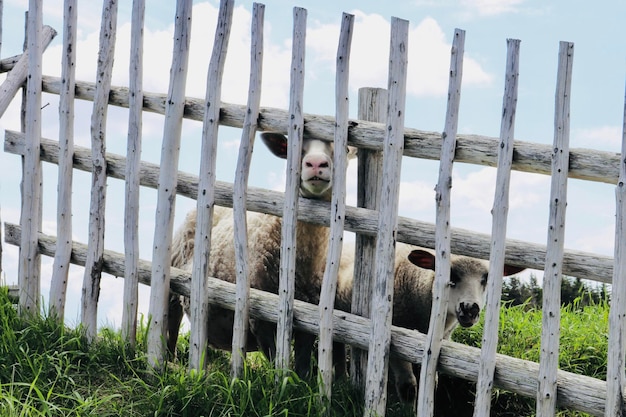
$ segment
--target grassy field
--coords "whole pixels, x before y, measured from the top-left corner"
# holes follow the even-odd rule
[[[228,353],[214,352],[208,360],[208,372],[187,372],[184,362],[171,364],[162,372],[152,372],[147,365],[145,354],[146,327],[142,325],[135,351],[129,350],[117,332],[102,329],[96,342],[88,345],[80,329],[68,329],[51,318],[38,318],[27,321],[18,318],[4,288],[0,290],[0,416],[289,416],[318,416],[328,409],[331,416],[362,416],[362,395],[345,381],[334,384],[332,403],[324,404],[320,401],[316,384],[303,381],[293,374],[287,372],[277,384],[277,374],[260,354],[250,354],[245,374],[241,379],[230,380]],[[563,310],[561,369],[603,378],[606,371],[606,358],[608,307],[603,303],[579,308],[571,307]],[[501,323],[501,353],[535,361],[538,357],[541,312],[517,306],[503,309]],[[529,416],[534,414],[534,401],[497,390],[494,394],[493,416]],[[471,384],[441,378],[441,401],[452,397],[456,406],[462,403],[463,395],[471,401]],[[478,346],[481,336],[481,326],[454,333],[455,340]],[[411,410],[398,404],[391,396],[388,408],[388,416],[411,416]],[[441,415],[456,416],[471,415],[471,406],[440,409]],[[182,336],[179,343],[180,357],[186,359],[187,338]],[[583,416],[579,413],[560,411],[559,416]]]

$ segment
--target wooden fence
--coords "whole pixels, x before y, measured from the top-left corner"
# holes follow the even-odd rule
[[[19,311],[39,312],[40,286],[39,255],[55,257],[49,307],[63,317],[69,263],[85,266],[81,320],[91,338],[96,336],[96,310],[102,272],[124,277],[125,314],[121,330],[133,344],[137,319],[137,282],[151,285],[148,351],[151,364],[159,367],[165,360],[164,338],[169,289],[192,298],[190,366],[198,368],[207,338],[204,328],[207,301],[237,311],[233,352],[240,353],[245,345],[245,324],[249,315],[278,323],[277,366],[287,366],[292,327],[320,335],[319,362],[325,395],[330,396],[332,339],[349,344],[356,348],[351,376],[365,388],[366,415],[385,413],[387,365],[390,354],[422,365],[417,413],[422,417],[433,414],[435,370],[478,382],[475,416],[489,415],[492,387],[498,387],[537,399],[537,416],[554,416],[557,404],[599,416],[621,416],[624,408],[624,273],[625,165],[619,155],[598,151],[569,149],[569,106],[573,45],[564,42],[560,45],[555,108],[554,142],[553,146],[513,141],[520,41],[509,40],[500,137],[496,138],[456,133],[465,37],[463,30],[455,31],[450,64],[449,100],[443,134],[404,127],[409,22],[394,17],[391,24],[388,90],[361,90],[359,120],[349,120],[347,102],[352,16],[344,13],[337,52],[336,113],[333,117],[302,113],[307,10],[294,7],[290,109],[259,108],[263,46],[263,5],[255,4],[253,12],[249,98],[246,106],[221,102],[221,81],[235,2],[222,0],[204,100],[184,97],[192,5],[191,0],[177,1],[174,51],[169,89],[166,95],[142,91],[143,0],[133,1],[132,53],[129,88],[111,86],[112,56],[115,47],[117,1],[104,1],[96,84],[75,80],[76,1],[66,0],[63,39],[64,58],[62,79],[41,74],[41,55],[56,32],[42,25],[41,1],[32,0],[28,16],[27,49],[21,57],[2,60],[0,68],[9,72],[0,94],[0,116],[26,81],[25,131],[5,131],[5,151],[24,158],[21,225],[5,224],[5,241],[20,247],[19,276]],[[204,275],[211,243],[212,206],[231,206],[240,221],[248,210],[283,216],[283,253],[294,253],[296,220],[328,225],[331,230],[330,250],[319,307],[293,300],[293,284],[276,296],[248,288],[245,246],[237,254],[239,273],[236,286]],[[562,273],[612,284],[607,381],[603,381],[558,370],[560,284]],[[545,271],[542,353],[539,364],[496,354],[501,271],[504,262]],[[617,184],[616,257],[612,258],[563,248],[568,177]],[[391,326],[394,240],[437,249],[436,297],[428,335]],[[451,252],[491,260],[482,351],[442,339]],[[493,209],[493,227],[491,236],[453,229],[449,227],[451,174],[454,161],[498,167],[497,186]],[[548,240],[547,246],[506,239],[509,178],[511,169],[552,175]],[[436,225],[398,216],[399,180],[403,156],[440,160],[439,180],[436,190],[437,218]],[[304,130],[310,135],[337,143],[332,204],[298,198],[298,162]],[[290,138],[286,194],[246,186],[252,146],[256,130],[282,132]],[[199,211],[193,272],[187,273],[169,266],[176,194],[197,200]],[[104,207],[108,177],[126,179],[125,255],[104,250]],[[333,310],[341,235],[345,229],[357,233],[354,314]],[[90,204],[89,241],[85,244],[71,241],[71,187],[73,170],[90,171],[93,185]],[[152,263],[137,258],[138,187],[153,187],[158,193]],[[241,145],[235,185],[214,179],[216,143],[220,125],[241,128]],[[58,236],[41,234],[41,161],[59,165]],[[200,176],[178,172],[178,155],[183,117],[203,122]],[[140,161],[142,111],[164,114],[162,162],[158,165]],[[109,105],[129,108],[128,155],[105,153],[106,116]],[[341,150],[346,142],[359,148],[359,207],[345,207],[345,162]],[[41,92],[61,95],[59,141],[41,138]],[[73,145],[73,102],[77,99],[92,100],[91,149]],[[281,286],[290,278],[294,257],[281,257]],[[239,375],[242,364],[234,353],[232,373]],[[236,222],[237,240],[246,241],[245,230]]]

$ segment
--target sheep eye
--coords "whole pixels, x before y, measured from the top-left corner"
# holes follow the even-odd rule
[[[488,277],[488,274],[484,274],[482,277],[481,281],[481,285],[486,286]]]
[[[450,288],[455,288],[457,284],[455,281],[452,280],[448,282],[450,283],[448,284]]]

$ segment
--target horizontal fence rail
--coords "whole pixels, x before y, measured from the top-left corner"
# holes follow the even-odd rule
[[[611,283],[613,270],[613,257],[600,255],[582,251],[566,250],[564,254],[563,274],[593,280],[604,283]],[[513,265],[517,265],[540,270],[544,268],[546,246],[507,238],[506,251],[506,263]],[[489,259],[490,247],[490,236],[452,227],[451,251],[455,253],[485,259]],[[430,223],[399,216],[397,241],[427,247],[434,247],[435,226]],[[248,210],[281,216],[283,202],[282,193],[251,187],[248,192]],[[377,211],[369,209],[347,206],[345,224],[346,230],[372,236],[376,235],[377,221]],[[318,224],[329,225],[330,209],[326,203],[305,199],[300,201],[299,219]],[[194,199],[197,197],[198,176],[182,172],[179,173],[177,194]],[[124,156],[107,153],[107,173],[111,178],[123,179],[126,165]],[[5,151],[16,154],[22,155],[25,150],[23,133],[12,131],[5,131]],[[159,168],[157,164],[141,162],[141,185],[152,188],[157,188]],[[232,207],[232,184],[216,180],[215,199],[217,205]],[[58,163],[59,148],[57,142],[49,139],[41,138],[41,160],[52,163]],[[90,172],[92,168],[89,148],[75,146],[74,168]]]
[[[572,408],[597,416],[603,416],[607,389],[606,382],[593,378],[559,370],[557,375],[558,387],[557,405]],[[496,365],[497,371],[494,380],[494,386],[529,397],[535,397],[537,389],[536,377],[540,368],[537,363],[501,355],[496,355]],[[459,343],[443,340],[438,368],[441,372],[473,381],[478,380],[480,349],[471,347]],[[367,350],[369,346],[369,319],[335,309],[333,316],[333,336],[335,340]],[[423,356],[423,347],[427,337],[416,331],[409,330],[395,326],[391,326],[391,354],[414,363],[420,363]],[[250,289],[250,316],[276,323],[278,316],[276,306],[278,302],[278,295],[257,290]],[[209,277],[209,303],[234,311],[236,300],[236,285]],[[294,328],[314,334],[319,333],[318,307],[295,299],[294,304]],[[115,251],[105,250],[103,257],[103,271],[121,278],[124,274],[124,255]],[[172,290],[184,296],[189,296],[191,274],[172,267],[170,284]],[[40,233],[38,237],[38,247],[41,254],[47,256],[54,256],[56,248],[56,238]],[[5,223],[5,239],[8,244],[19,245],[22,231],[18,225]],[[150,285],[151,277],[151,262],[139,259],[137,273],[140,284]],[[84,244],[73,242],[71,262],[82,267],[85,263],[87,248]],[[622,401],[622,406],[626,408],[626,402]]]
[[[570,152],[569,177],[603,183],[616,184],[619,174],[620,154],[585,148],[572,148]],[[495,137],[469,134],[458,134],[455,161],[493,167],[497,166],[499,139]],[[551,175],[551,145],[516,140],[515,145],[512,169],[518,171]],[[404,131],[405,142],[404,155],[422,159],[438,160],[441,153],[441,133],[406,127]],[[382,139],[384,135],[384,124],[364,121],[353,121],[349,127],[349,144],[362,148],[373,150],[382,150]],[[259,130],[287,133],[288,112],[277,108],[261,107],[259,119]],[[310,134],[329,141],[333,140],[335,120],[332,116],[315,115],[305,113],[305,131]],[[226,126],[239,128],[243,126],[247,106],[221,102],[220,123]],[[148,92],[144,92],[144,110],[155,113],[164,114],[166,95]],[[184,117],[202,122],[204,111],[203,99],[187,97]],[[108,104],[127,108],[129,101],[129,91],[127,87],[112,86]],[[93,100],[95,88],[94,82],[76,81],[76,99]],[[61,78],[43,75],[43,93],[59,94],[62,87]],[[16,58],[9,58],[0,62],[0,69],[10,69]]]

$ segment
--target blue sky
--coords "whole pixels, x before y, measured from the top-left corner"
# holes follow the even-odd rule
[[[334,115],[334,66],[342,11],[356,15],[350,68],[351,116],[355,118],[358,87],[387,87],[389,24],[392,15],[410,21],[409,62],[406,126],[426,130],[443,131],[445,114],[451,41],[455,28],[466,30],[464,71],[458,131],[495,137],[499,136],[507,38],[521,39],[519,94],[515,130],[517,139],[547,144],[553,141],[554,99],[559,41],[574,42],[570,146],[620,152],[626,68],[626,4],[622,1],[589,2],[581,1],[495,0],[419,0],[390,2],[370,1],[349,2],[276,0],[266,3],[264,77],[262,105],[287,108],[293,6],[308,9],[304,112]],[[565,247],[607,255],[613,255],[614,186],[570,180]],[[496,169],[456,164],[453,179],[452,226],[489,234],[491,228],[491,210]],[[508,237],[545,244],[550,181],[547,176],[515,172],[512,177]],[[166,93],[172,52],[174,2],[147,1],[145,35],[144,90]],[[251,1],[237,1],[225,73],[222,101],[245,105],[248,81]],[[404,158],[399,214],[433,222],[435,215],[434,192],[438,166],[436,162]],[[204,98],[206,74],[215,28],[218,1],[194,1],[191,55],[186,95]],[[101,2],[79,2],[77,79],[88,81],[95,80]],[[19,223],[19,157],[1,152],[0,205],[3,222]],[[20,53],[22,45],[26,0],[4,0],[2,58]],[[123,182],[108,180],[105,248],[122,252]],[[284,182],[284,163],[278,163],[259,143],[254,152],[250,185],[282,190]],[[128,86],[130,2],[120,2],[113,85]],[[76,241],[86,242],[90,175],[75,171],[73,227]],[[122,279],[103,278],[99,323],[120,325]],[[224,128],[220,129],[218,180],[232,181],[240,131]],[[180,169],[198,174],[200,122],[184,122]],[[151,258],[156,191],[142,190],[141,258]],[[158,163],[163,123],[161,115],[144,114],[143,159]],[[107,151],[125,154],[127,110],[110,108],[107,125]],[[44,164],[44,232],[55,235],[56,167]],[[79,101],[76,107],[75,144],[89,147],[91,103]],[[70,323],[78,323],[82,270],[72,267],[66,317]],[[58,138],[57,96],[44,95],[43,137]],[[60,75],[61,33],[44,54],[44,75]],[[17,249],[3,244],[3,276],[9,284],[17,281]],[[62,31],[62,0],[45,0],[44,23]],[[17,99],[0,121],[1,129],[19,130],[19,104]],[[42,258],[42,296],[48,297],[51,259]],[[178,198],[176,225],[196,202]],[[144,287],[139,311],[148,312],[148,291]],[[348,184],[349,204],[355,202],[355,182]]]

